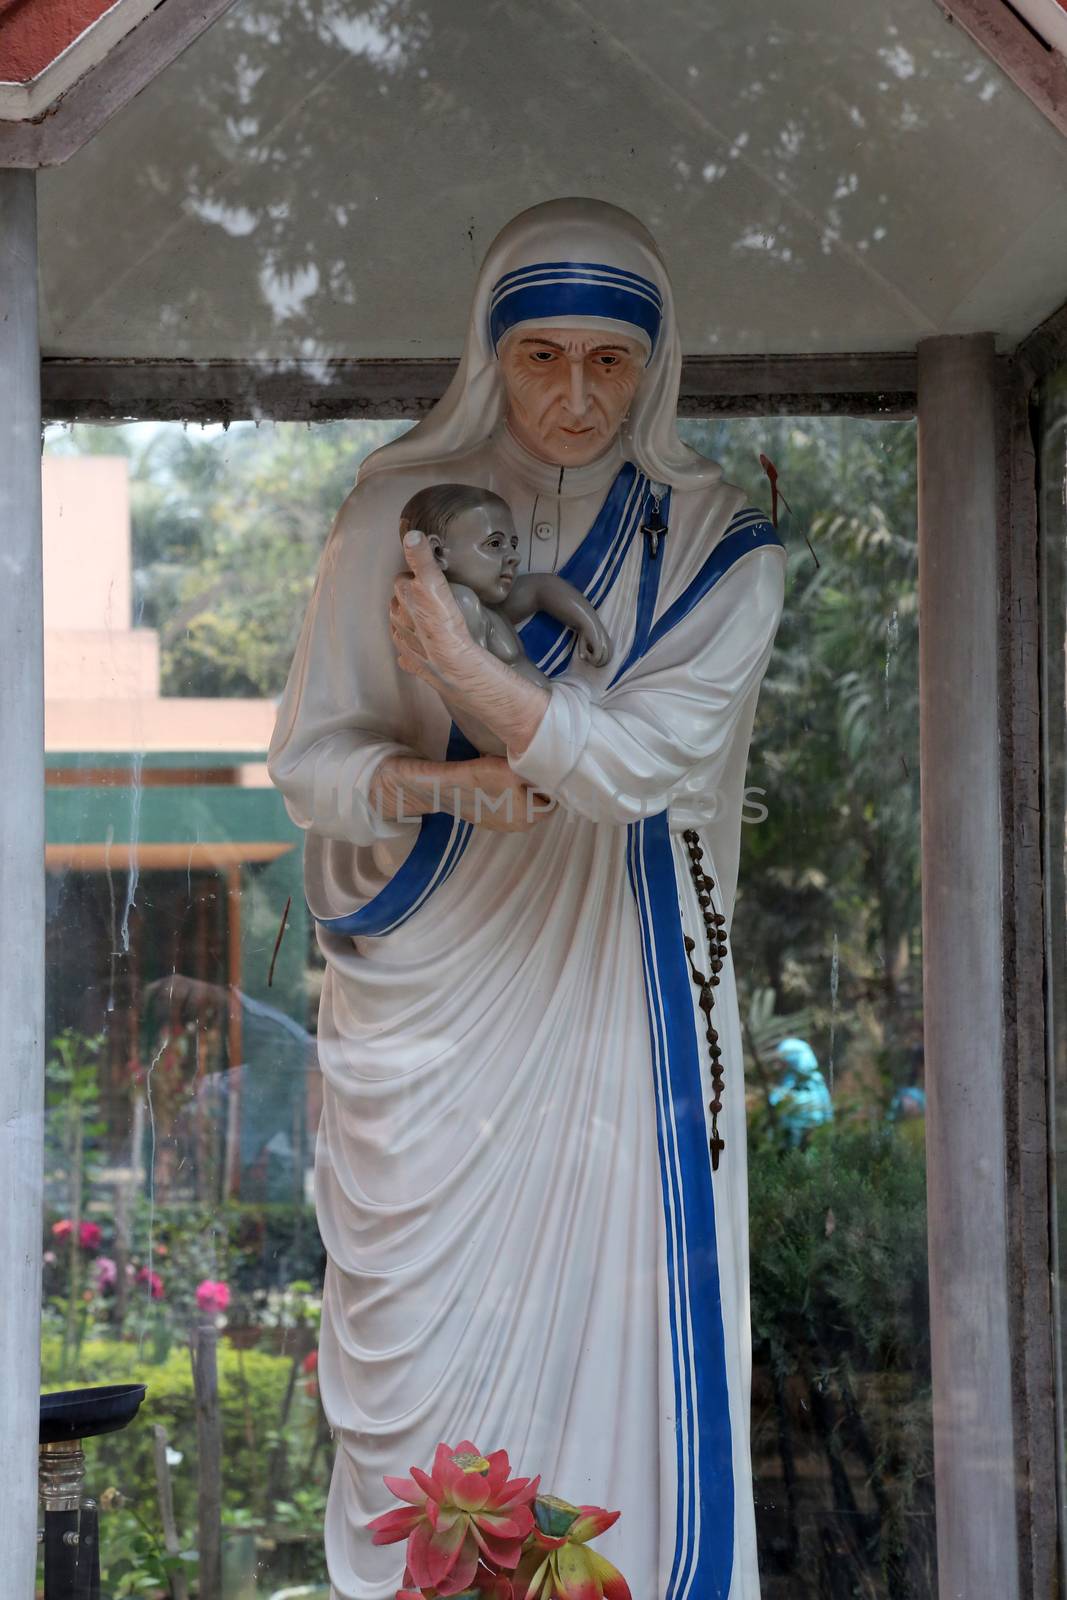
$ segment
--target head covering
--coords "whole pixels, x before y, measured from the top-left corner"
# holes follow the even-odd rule
[[[383,471],[441,464],[474,448],[491,434],[506,415],[506,396],[495,352],[500,341],[520,324],[594,326],[640,333],[651,351],[623,431],[624,451],[651,479],[681,488],[716,485],[722,479],[721,467],[684,445],[677,434],[676,419],[682,355],[670,280],[654,239],[635,217],[618,207],[594,199],[568,198],[542,203],[523,212],[506,225],[487,251],[476,286],[466,345],[455,376],[440,401],[412,431],[369,456],[360,470],[360,480]]]
[[[629,326],[645,333],[650,352],[654,350],[662,319],[663,299],[653,281],[637,273],[595,262],[555,262],[536,264],[505,273],[493,287],[490,305],[490,332],[493,351],[498,351],[503,336],[517,325],[553,321],[561,317],[605,319],[613,326]]]
[[[809,1044],[799,1037],[788,1037],[781,1040],[774,1050],[775,1057],[780,1058],[796,1077],[803,1078],[818,1071],[817,1057]]]

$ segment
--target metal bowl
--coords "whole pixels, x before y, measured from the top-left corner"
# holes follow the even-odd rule
[[[43,1394],[40,1400],[39,1444],[49,1444],[101,1435],[120,1430],[133,1420],[146,1394],[146,1387],[143,1383],[94,1387]]]

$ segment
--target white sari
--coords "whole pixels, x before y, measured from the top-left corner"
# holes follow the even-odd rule
[[[731,955],[714,995],[726,1082],[718,1171],[708,1159],[710,1060],[681,938],[695,939],[694,962],[708,971],[704,926],[680,831],[699,829],[716,906],[729,920],[736,876],[745,766],[754,710],[781,609],[784,560],[775,533],[735,488],[716,482],[672,489],[661,506],[670,531],[652,555],[649,479],[616,448],[596,464],[564,472],[531,459],[499,426],[483,444],[445,463],[367,477],[351,495],[335,524],[279,715],[269,766],[296,822],[307,830],[306,886],[327,965],[318,1036],[325,1091],[317,1164],[317,1207],[328,1258],[319,1372],[323,1402],[339,1443],[325,1535],[336,1600],[392,1600],[403,1571],[401,1546],[374,1547],[366,1524],[392,1503],[381,1477],[428,1465],[440,1440],[508,1450],[515,1473],[540,1473],[549,1492],[623,1513],[596,1546],[622,1569],[637,1600],[758,1600],[748,1422],[750,1359],[743,1063]],[[576,657],[573,637],[540,617],[523,634],[529,652],[553,678],[549,712],[516,770],[560,803],[531,833],[499,833],[442,817],[398,824],[376,816],[370,793],[376,766],[390,752],[445,757],[451,720],[434,692],[396,669],[386,621],[393,578],[402,568],[397,513],[415,488],[445,479],[491,487],[512,505],[527,568],[564,571],[591,596],[614,642],[613,660],[599,670]]]

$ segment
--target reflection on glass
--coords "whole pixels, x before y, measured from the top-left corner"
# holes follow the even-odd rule
[[[912,424],[801,419],[683,425],[688,440],[721,460],[730,479],[752,483],[763,452],[779,473],[791,579],[784,616],[761,697],[750,763],[739,899],[733,929],[748,1066],[753,1334],[753,1451],[764,1598],[875,1595],[895,1600],[936,1594],[926,1261],[918,801],[918,677],[916,613],[915,436]]]
[[[149,1395],[139,1424],[94,1446],[89,1481],[104,1497],[105,1592],[162,1593],[196,1548],[200,1459],[188,1344],[193,1327],[215,1329],[221,1402],[224,1595],[230,1600],[322,1584],[321,1523],[332,1450],[317,1401],[314,1355],[323,1259],[309,1196],[319,1102],[314,1042],[319,965],[302,897],[299,836],[265,777],[264,752],[323,539],[362,457],[403,423],[184,430],[175,424],[52,432],[45,460],[46,537],[49,1106],[44,1371],[52,1385],[143,1379]],[[685,424],[686,435],[758,496],[762,451],[779,470],[791,592],[756,724],[734,939],[742,952],[751,1149],[754,1465],[765,1600],[831,1595],[923,1600],[935,1593],[927,1317],[918,876],[914,429],[908,424],[801,420]],[[152,1425],[164,1427],[180,1553],[167,1552],[153,1449]]]
[[[503,220],[545,196],[592,193],[634,210],[666,248],[691,353],[906,350],[927,334],[997,328],[1019,339],[1060,301],[1064,197],[1059,136],[966,35],[927,0],[805,0],[763,0],[755,26],[749,0],[721,0],[714,8],[673,0],[557,0],[546,8],[452,0],[241,0],[67,164],[41,173],[43,343],[48,354],[281,359],[315,373],[337,356],[455,355],[476,261]]]

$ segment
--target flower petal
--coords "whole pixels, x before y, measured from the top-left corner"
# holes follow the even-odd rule
[[[474,1520],[483,1530],[499,1538],[514,1539],[523,1539],[532,1531],[534,1524],[533,1516],[528,1507],[519,1506],[501,1511],[492,1509],[480,1510],[474,1514]]]
[[[437,1593],[442,1597],[457,1595],[470,1588],[476,1576],[479,1564],[477,1549],[472,1538],[467,1538],[462,1545],[454,1565],[450,1573],[436,1584]]]
[[[619,1511],[612,1512],[593,1506],[580,1506],[578,1510],[578,1516],[569,1530],[568,1537],[571,1542],[583,1543],[603,1533],[617,1522],[620,1515]]]
[[[382,1481],[394,1496],[421,1509],[426,1502],[427,1494],[412,1478],[385,1476]]]
[[[549,1577],[549,1563],[547,1557],[538,1564],[526,1557],[515,1572],[515,1600],[540,1600],[542,1588]]]
[[[558,1600],[602,1600],[603,1594],[602,1586],[592,1569],[592,1565],[589,1559],[590,1554],[581,1545],[567,1545],[556,1554],[555,1559],[558,1578]]]
[[[427,1497],[439,1503],[444,1499],[442,1487],[433,1477],[416,1467],[411,1467],[411,1478],[424,1492]]]
[[[588,1551],[587,1554],[593,1571],[601,1584],[605,1600],[632,1600],[631,1592],[627,1583],[620,1571],[596,1551]]]
[[[457,1476],[450,1486],[450,1495],[455,1504],[464,1510],[472,1513],[481,1511],[489,1498],[490,1491],[487,1477],[477,1472],[464,1471],[457,1469]]]
[[[488,1478],[490,1486],[491,1495],[495,1498],[508,1480],[510,1472],[510,1462],[506,1451],[498,1450],[488,1455],[489,1469]]]
[[[499,1539],[480,1530],[476,1523],[471,1523],[471,1531],[489,1561],[496,1566],[510,1571],[517,1566],[522,1554],[522,1541]]]
[[[413,1508],[397,1507],[372,1520],[369,1525],[373,1538],[373,1543],[377,1545],[389,1544],[408,1538],[421,1518],[421,1514]]]

